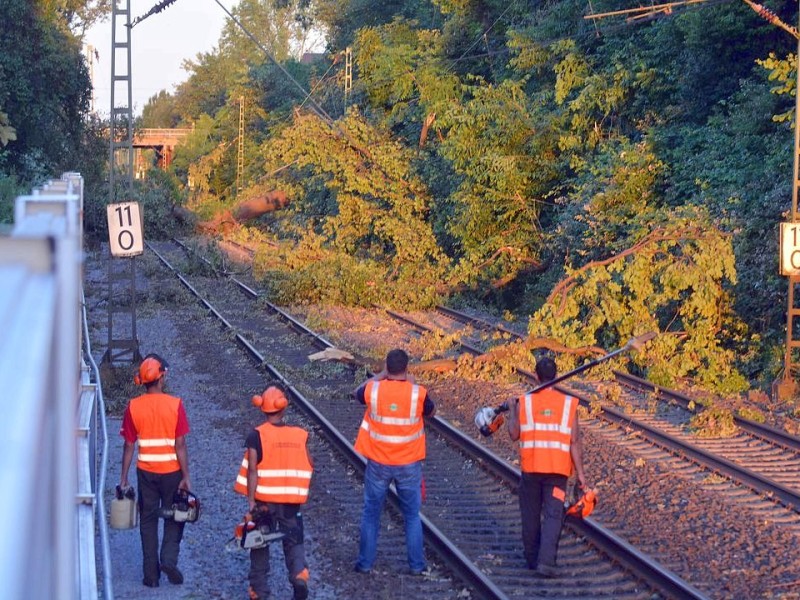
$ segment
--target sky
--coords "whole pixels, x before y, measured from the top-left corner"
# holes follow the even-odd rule
[[[133,113],[139,116],[148,99],[162,90],[173,93],[175,85],[188,79],[188,74],[180,68],[185,59],[193,60],[200,52],[210,52],[217,46],[222,28],[228,16],[215,0],[178,0],[171,5],[134,26],[131,31],[131,44]],[[111,74],[111,47],[112,27],[110,13],[108,19],[89,30],[84,42],[93,46],[100,59],[94,59],[94,87],[95,91],[94,108],[100,114],[107,117],[110,112]],[[143,15],[157,4],[157,0],[131,0],[131,21]],[[117,75],[125,73],[125,51],[117,51]],[[115,92],[117,106],[121,106],[119,95],[127,93],[126,87],[118,82]],[[239,0],[219,0],[230,11]],[[118,25],[118,37],[122,25]]]

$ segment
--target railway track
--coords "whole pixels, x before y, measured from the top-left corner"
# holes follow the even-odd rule
[[[427,498],[423,512],[427,542],[453,571],[481,597],[494,598],[557,594],[563,596],[603,598],[706,597],[699,591],[592,521],[572,523],[562,538],[559,561],[568,577],[551,580],[538,579],[525,567],[518,537],[518,509],[512,495],[519,475],[516,469],[443,420],[429,419],[428,457],[426,463]],[[188,276],[175,272],[178,277],[233,334],[237,342],[276,379],[284,381],[298,400],[302,401],[327,438],[357,467],[360,459],[354,455],[348,441],[354,439],[364,408],[348,398],[355,382],[366,373],[336,364],[323,368],[307,363],[307,354],[332,344],[265,300],[249,286],[231,277],[224,279],[225,287],[217,276]],[[174,270],[166,255],[171,251],[162,247],[160,252],[151,246],[162,262]],[[254,314],[253,305],[269,310],[274,319]],[[241,301],[242,295],[254,303],[245,307]],[[237,294],[224,291],[235,285]],[[173,262],[180,260],[173,250]]]
[[[670,490],[665,492],[672,502],[677,497],[676,518],[681,529],[691,532],[693,545],[707,545],[707,555],[714,555],[718,539],[730,538],[730,523],[724,514],[732,506],[747,516],[748,521],[775,525],[785,537],[768,541],[771,546],[752,553],[754,562],[769,563],[773,553],[785,557],[791,567],[785,576],[792,580],[776,584],[776,589],[796,585],[797,579],[790,574],[797,569],[796,556],[786,552],[785,544],[798,539],[800,519],[800,474],[796,438],[781,431],[737,418],[738,431],[735,436],[723,438],[699,438],[688,433],[687,426],[692,413],[690,398],[658,388],[659,396],[666,400],[656,412],[649,409],[654,391],[652,384],[617,372],[617,376],[632,390],[614,403],[605,402],[601,413],[583,421],[587,429],[606,443],[611,442],[637,455],[636,464],[656,465],[656,472],[676,474],[691,486],[710,492],[715,498],[713,507],[690,510],[692,502],[682,497],[700,493]],[[596,516],[625,539],[636,540],[658,560],[675,568],[682,575],[694,570],[688,566],[683,569],[672,558],[675,549],[655,543],[651,545],[631,523],[624,512],[612,512],[606,519],[602,507]],[[596,390],[589,383],[560,386],[562,391],[579,397],[584,407],[591,408],[586,393]],[[485,329],[489,326],[454,311],[448,310],[439,312],[475,328]],[[418,322],[406,315],[391,315],[420,331],[430,330],[429,326]],[[664,487],[660,487],[649,503],[659,507],[666,507]],[[474,354],[483,352],[468,342],[462,349]],[[745,537],[736,542],[744,547],[751,546],[752,540]],[[688,577],[700,586],[702,573]],[[527,372],[518,368],[518,373],[525,377]],[[650,485],[645,484],[645,493],[650,493]],[[454,330],[447,328],[444,333],[452,334]],[[438,328],[443,324],[436,318]]]
[[[631,391],[616,401],[625,408],[604,403],[604,416],[621,425],[638,429],[646,439],[677,455],[685,457],[702,467],[745,485],[758,494],[771,498],[798,514],[794,525],[800,525],[800,439],[783,431],[734,415],[733,419],[738,431],[733,436],[704,438],[688,434],[690,420],[698,411],[693,407],[701,403],[684,394],[655,385],[643,379],[617,370],[614,374],[616,380]],[[438,311],[459,322],[484,329],[492,329],[521,338],[519,334],[503,328],[496,328],[485,322],[451,309],[439,307]],[[579,397],[588,408],[591,400],[584,394],[596,391],[591,385],[576,383],[559,388]],[[423,324],[401,315],[389,313],[422,330],[429,329]],[[653,396],[660,400],[660,408],[654,412],[650,406]],[[528,372],[517,370],[532,385],[537,384]],[[468,352],[481,353],[479,349],[467,344],[463,346]]]

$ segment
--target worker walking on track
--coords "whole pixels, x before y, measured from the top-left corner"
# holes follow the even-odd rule
[[[124,414],[120,433],[124,439],[120,489],[129,489],[128,474],[137,440],[139,448],[136,471],[137,475],[139,520],[143,559],[143,585],[158,588],[161,570],[166,574],[172,584],[183,584],[183,576],[178,567],[178,556],[185,523],[169,519],[164,520],[163,537],[159,554],[159,509],[171,507],[177,489],[191,491],[188,456],[185,438],[190,429],[181,399],[164,393],[165,380],[168,370],[168,363],[156,354],[149,354],[142,362],[134,378],[135,384],[145,386],[145,393],[130,400]]]
[[[247,497],[250,517],[259,526],[269,523],[278,531],[283,532],[282,542],[285,561],[295,600],[303,600],[308,597],[309,572],[305,561],[303,525],[301,507],[307,501],[313,469],[313,463],[307,448],[308,433],[300,427],[285,425],[283,418],[289,401],[278,386],[270,386],[259,396],[253,396],[252,403],[266,413],[267,420],[249,433],[245,441],[246,450],[234,487],[235,491]],[[250,549],[249,595],[252,600],[269,598],[268,575],[270,570],[269,545]]]
[[[422,463],[426,455],[426,449],[423,416],[432,416],[435,412],[434,402],[429,398],[424,387],[415,383],[413,377],[407,373],[408,355],[402,349],[394,349],[387,354],[384,370],[360,386],[354,393],[357,400],[367,406],[354,448],[367,458],[364,486],[364,505],[361,524],[359,552],[354,571],[369,573],[376,559],[381,513],[389,485],[394,480],[404,520],[408,564],[412,574],[422,574],[427,568],[423,548],[422,526],[419,512],[421,507]]]
[[[524,554],[528,567],[543,577],[557,577],[556,556],[564,516],[567,481],[574,468],[579,487],[585,487],[579,421],[576,413],[577,399],[559,392],[551,387],[532,394],[525,394],[511,403],[507,429],[512,440],[519,440],[521,473],[519,496]],[[536,362],[536,374],[541,384],[556,378],[556,363],[545,356]]]

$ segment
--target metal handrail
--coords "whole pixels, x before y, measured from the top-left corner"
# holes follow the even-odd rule
[[[111,568],[110,549],[105,507],[103,496],[104,491],[108,458],[108,435],[105,405],[100,376],[99,369],[92,355],[89,334],[84,291],[81,285],[81,305],[86,357],[93,371],[96,383],[96,389],[100,419],[102,426],[102,453],[96,488],[96,502],[101,549],[103,576],[103,595],[106,600],[113,600],[113,589],[111,575]]]

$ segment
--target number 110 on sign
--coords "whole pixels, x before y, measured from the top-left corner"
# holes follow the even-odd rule
[[[111,256],[120,257],[129,257],[143,254],[143,232],[140,206],[136,201],[107,205],[107,215]],[[798,268],[800,268],[800,257],[798,257]]]

